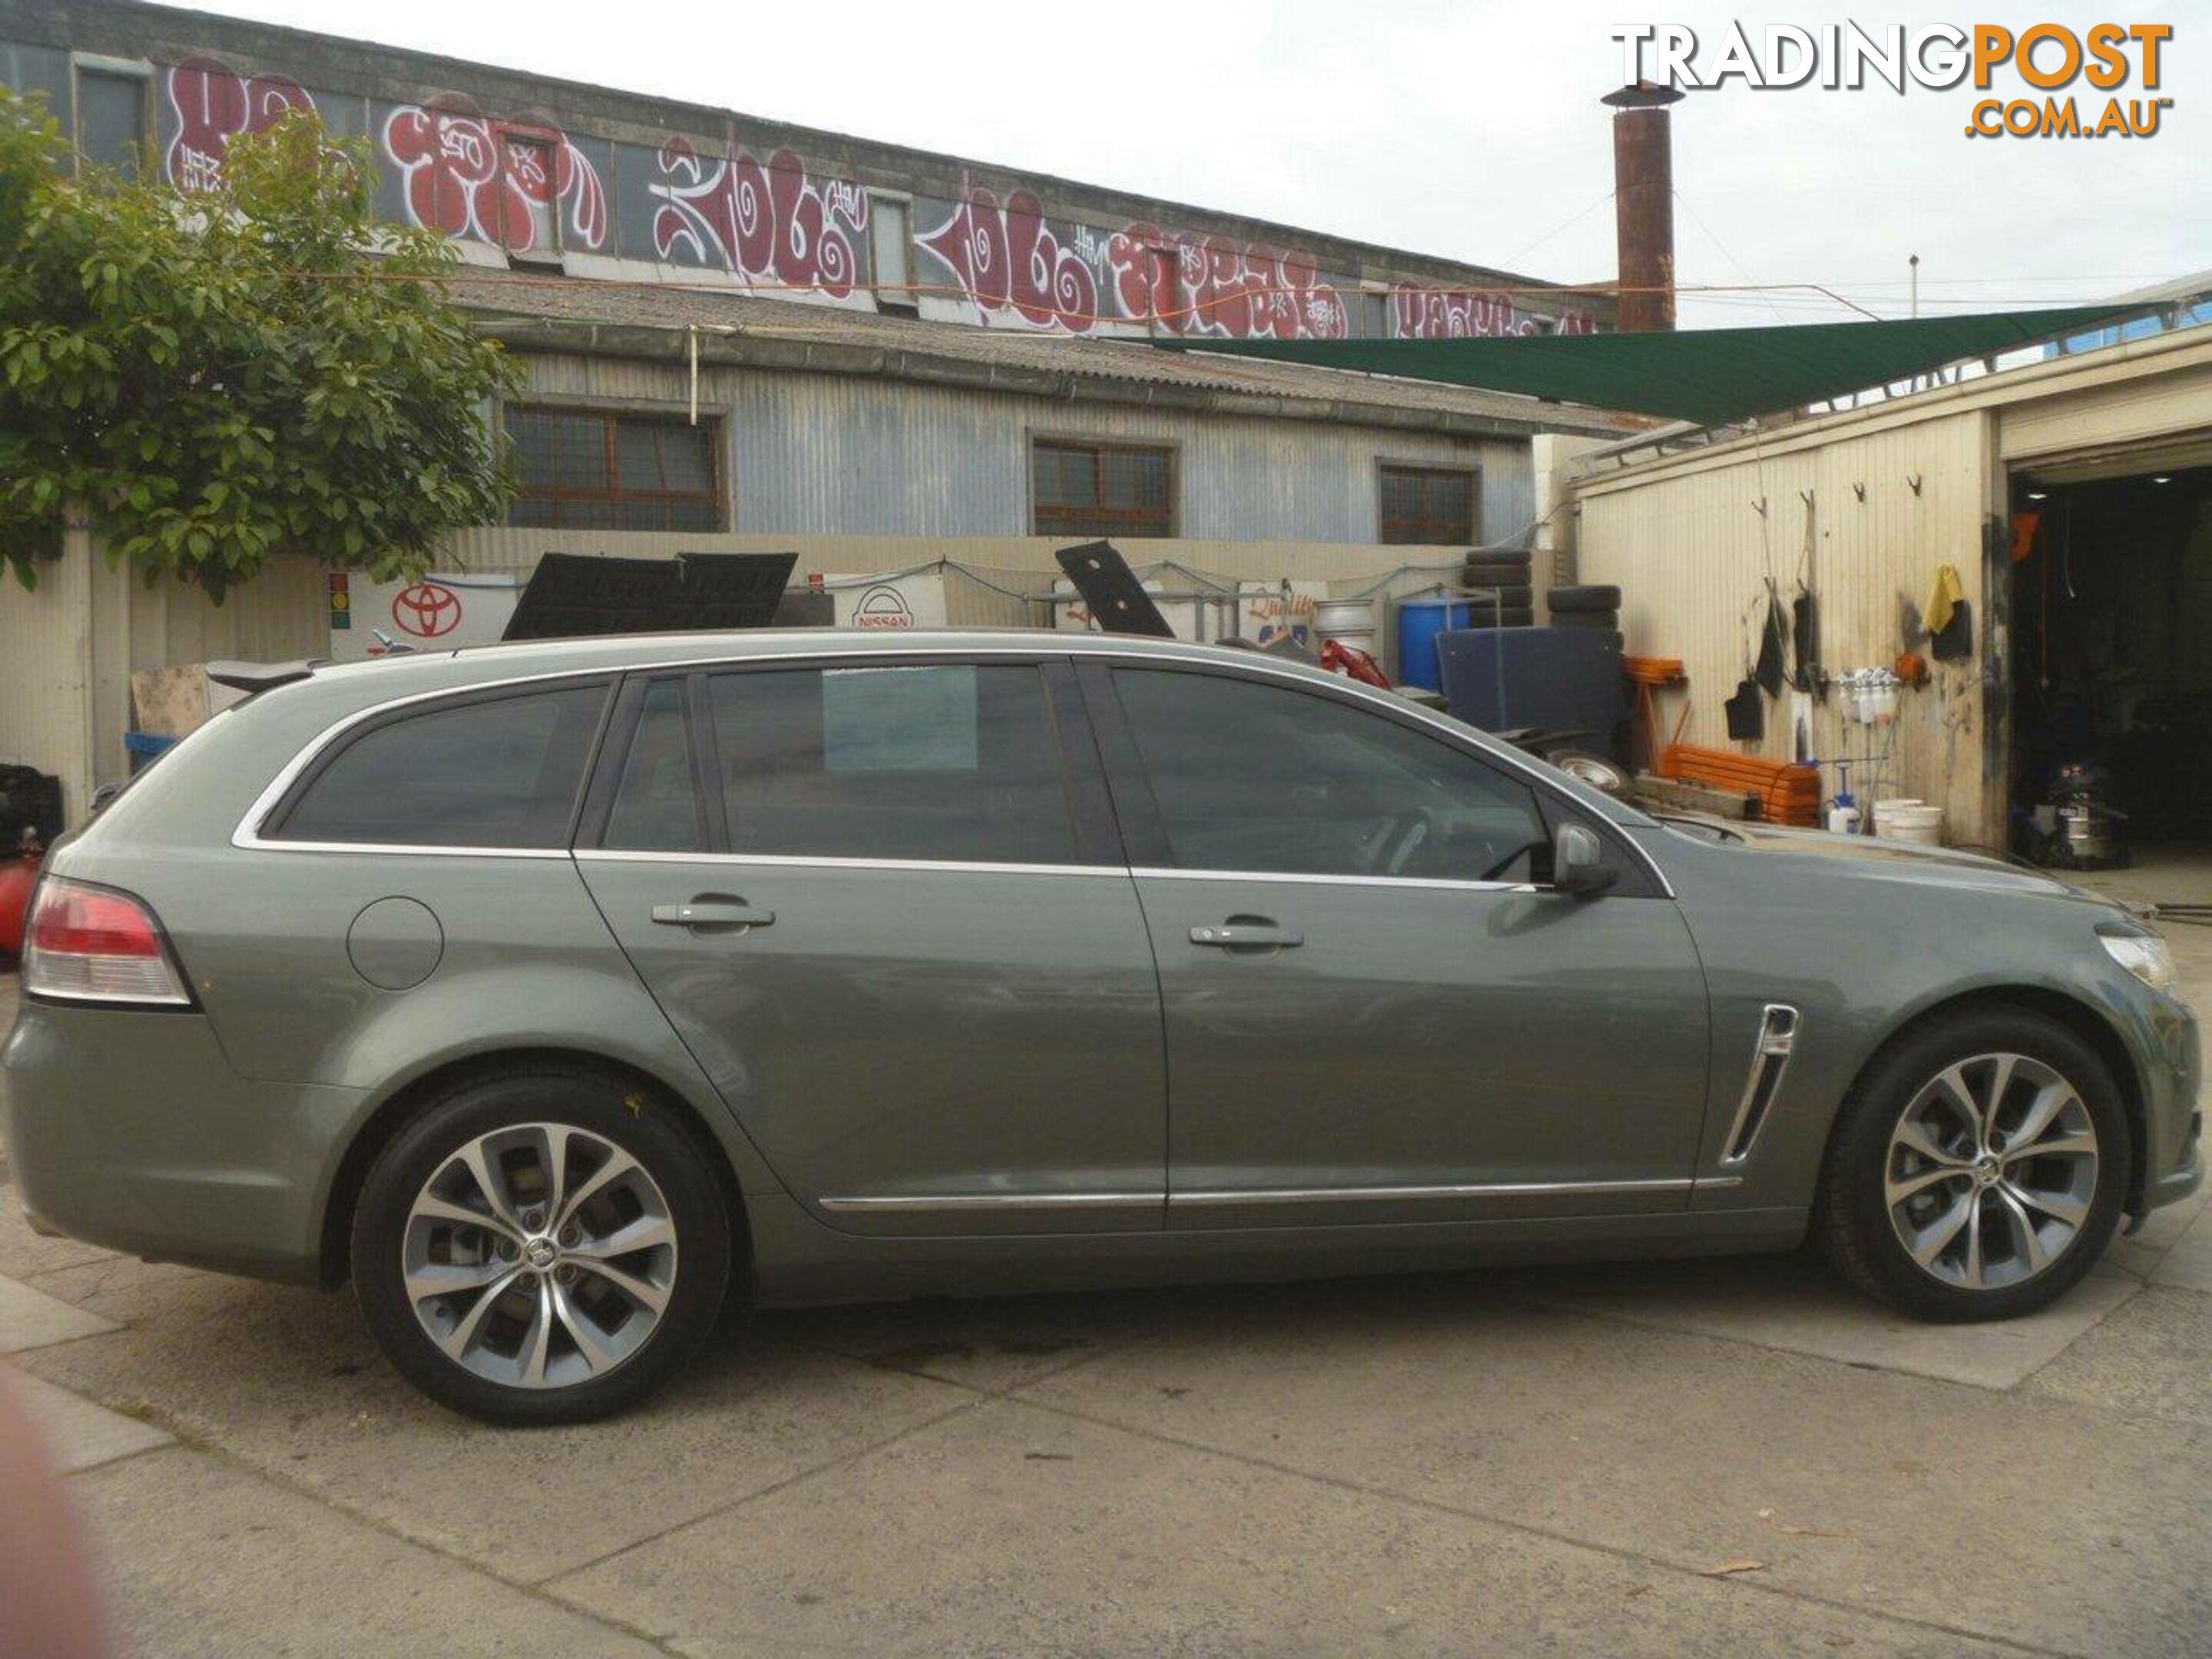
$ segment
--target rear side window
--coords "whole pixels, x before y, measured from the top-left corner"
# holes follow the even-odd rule
[[[1035,666],[954,665],[761,672],[717,676],[708,694],[717,766],[732,854],[1011,863],[1075,863],[1077,855],[1066,789],[1042,675]]]
[[[706,850],[707,843],[696,791],[680,680],[661,680],[648,686],[641,700],[637,725],[627,751],[601,845],[622,850],[693,852]]]
[[[480,700],[408,714],[374,726],[351,741],[312,777],[270,836],[285,841],[534,849],[565,847],[572,814],[606,694],[605,685],[595,684]]]

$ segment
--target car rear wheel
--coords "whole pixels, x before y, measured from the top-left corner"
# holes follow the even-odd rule
[[[464,1085],[432,1104],[386,1147],[368,1175],[354,1224],[351,1269],[363,1313],[383,1352],[409,1380],[443,1403],[487,1420],[522,1423],[577,1422],[623,1409],[654,1390],[696,1350],[714,1328],[729,1279],[730,1230],[722,1196],[693,1140],[652,1097],[587,1074],[512,1075]]]
[[[1900,1309],[1926,1319],[1969,1321],[2015,1316],[2047,1304],[2078,1281],[2102,1254],[2119,1220],[2130,1161],[2130,1131],[2117,1085],[2096,1054],[2065,1027],[2029,1013],[1998,1010],[1944,1023],[1911,1036],[1876,1061],[1838,1123],[1823,1177],[1816,1227],[1825,1253],[1845,1278]]]

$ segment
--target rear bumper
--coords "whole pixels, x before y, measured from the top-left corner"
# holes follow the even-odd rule
[[[119,1251],[258,1277],[320,1283],[322,1217],[341,1152],[368,1103],[360,1091],[242,1079],[229,1065],[205,1018],[198,1013],[81,1008],[27,1001],[0,1051],[7,1150],[21,1200],[34,1224]]]

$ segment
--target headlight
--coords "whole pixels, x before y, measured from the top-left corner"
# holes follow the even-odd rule
[[[2146,985],[2159,991],[2172,993],[2177,988],[2178,978],[2169,948],[2164,939],[2153,934],[2126,934],[2099,933],[2100,941],[2112,959]]]

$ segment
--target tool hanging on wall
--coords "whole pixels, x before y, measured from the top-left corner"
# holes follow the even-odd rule
[[[1749,617],[1742,618],[1744,675],[1733,696],[1723,702],[1727,734],[1731,739],[1757,741],[1764,737],[1763,704],[1754,672],[1749,629]]]
[[[1804,532],[1797,592],[1791,606],[1791,638],[1794,667],[1790,683],[1796,691],[1825,700],[1826,687],[1820,665],[1819,618],[1814,573],[1815,497],[1813,491],[1800,492],[1804,504]]]
[[[1938,661],[1959,660],[1971,655],[1972,641],[1971,609],[1964,595],[1963,582],[1954,564],[1940,565],[1923,621],[1930,634],[1929,653]]]
[[[1767,590],[1761,638],[1754,678],[1768,697],[1779,697],[1788,682],[1785,664],[1790,628],[1776,581],[1771,575],[1765,579]]]

